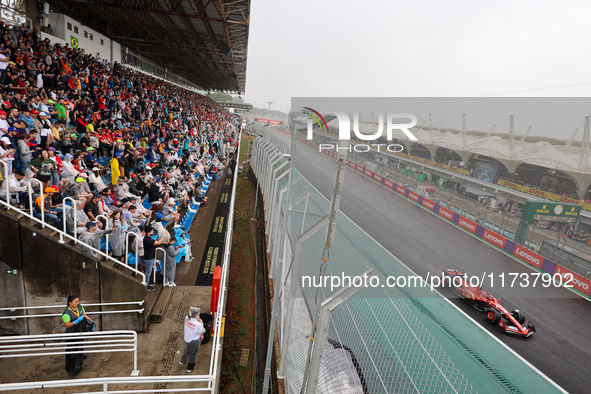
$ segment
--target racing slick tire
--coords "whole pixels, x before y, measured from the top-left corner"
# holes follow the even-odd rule
[[[501,318],[501,314],[496,310],[490,308],[485,310],[485,318],[490,324],[494,324],[498,323]]]

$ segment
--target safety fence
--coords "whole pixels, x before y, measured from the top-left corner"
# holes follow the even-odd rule
[[[441,204],[423,196],[410,188],[401,185],[395,181],[387,178],[361,164],[351,160],[347,160],[347,166],[361,174],[381,184],[411,201],[426,208],[439,216],[469,232],[541,271],[549,274],[554,278],[565,278],[578,291],[585,296],[591,296],[591,279],[587,279],[591,274],[588,268],[581,276],[581,269],[586,267],[566,266],[558,264],[528,248],[513,241],[506,232],[502,234],[486,227],[482,221],[477,222],[478,218],[463,216]],[[300,138],[299,141],[318,149],[318,145]],[[326,150],[321,151],[325,154],[336,159],[337,155],[333,152]]]
[[[279,378],[283,379],[287,393],[306,392],[330,393],[335,392],[392,393],[422,392],[445,393],[527,390],[518,383],[525,373],[552,392],[547,383],[521,361],[509,354],[513,367],[500,370],[493,364],[494,352],[501,351],[492,338],[475,328],[471,329],[472,340],[464,340],[457,329],[469,320],[439,295],[421,287],[399,289],[395,287],[345,286],[334,289],[330,286],[314,285],[316,279],[322,280],[320,269],[331,203],[294,169],[289,183],[289,136],[277,137],[277,131],[270,128],[257,127],[258,138],[253,143],[251,165],[264,199],[268,238],[267,251],[270,258],[270,275],[278,302],[274,303],[280,352]],[[375,278],[379,283],[386,283],[386,277],[410,276],[414,273],[378,244],[346,216],[339,213],[325,277]],[[484,362],[490,374],[486,379],[474,371],[480,370]],[[311,338],[313,324],[317,325],[317,338]]]

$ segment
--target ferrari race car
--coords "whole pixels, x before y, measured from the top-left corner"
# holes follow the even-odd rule
[[[489,323],[498,325],[505,333],[521,336],[526,338],[531,336],[536,331],[533,323],[529,322],[525,325],[526,319],[524,314],[518,310],[507,311],[500,303],[500,299],[494,297],[479,286],[472,286],[464,273],[454,269],[449,269],[442,272],[442,286],[451,287],[453,293],[462,299],[471,306],[483,314],[485,318]]]

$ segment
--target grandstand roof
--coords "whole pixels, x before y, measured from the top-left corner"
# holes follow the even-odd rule
[[[54,10],[69,16],[144,56],[205,89],[223,90],[244,93],[245,83],[250,10],[250,0],[73,0],[48,0]]]

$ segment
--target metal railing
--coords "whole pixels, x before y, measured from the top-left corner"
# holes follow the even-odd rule
[[[63,199],[64,209],[66,205],[66,201],[71,201],[71,208],[69,209],[74,209],[74,218],[73,235],[77,240],[77,213],[78,201],[71,197],[67,197]],[[67,228],[67,214],[65,208],[62,213],[63,217],[62,219],[63,229],[63,233],[68,233]],[[60,232],[60,243],[64,243],[63,236]],[[75,245],[79,242],[75,241]]]
[[[218,368],[221,368],[221,359],[220,355],[222,351],[220,331],[222,326],[222,322],[225,315],[230,264],[230,254],[232,246],[232,241],[234,217],[234,212],[236,191],[238,176],[238,164],[233,172],[233,182],[229,210],[224,251],[222,262],[222,270],[217,311],[215,316],[213,329],[214,335],[212,347],[213,354],[210,361],[210,375],[213,379],[211,388],[215,389],[214,385],[217,382]],[[236,162],[240,164],[240,156],[239,158],[240,149],[237,149],[236,152]],[[241,144],[241,134],[239,134],[238,143],[239,148]]]
[[[29,201],[29,214],[25,211],[12,206],[10,203],[10,199],[8,179],[3,180],[8,193],[7,196],[6,201],[0,200],[0,204],[5,206],[9,210],[13,210],[26,217],[40,224],[43,228],[47,227],[60,235],[60,239],[67,238],[77,243],[79,242],[77,238],[52,225],[45,222],[44,211],[44,202],[42,197],[40,206],[41,212],[41,219],[37,218],[34,213],[32,182],[36,182],[39,183],[41,195],[43,195],[43,183],[34,177],[28,181]],[[134,268],[130,267],[126,264],[112,257],[108,253],[108,237],[107,240],[105,252],[94,248],[88,244],[84,244],[84,247],[90,250],[94,253],[105,258],[110,261],[118,264],[140,275],[142,279],[142,284],[147,285],[145,274]],[[6,166],[5,160],[0,160],[0,164]],[[108,228],[108,220],[106,225]],[[98,215],[105,218],[103,215]]]
[[[36,306],[14,307],[0,308],[0,311],[4,311],[15,312],[21,310],[51,309],[63,309],[65,305],[53,305],[51,306]],[[62,313],[52,313],[50,314],[28,315],[21,315],[1,316],[0,320],[14,320],[22,318],[49,317],[57,317],[62,315]],[[146,301],[144,300],[136,302],[119,302],[82,304],[86,307],[100,306],[101,307],[108,306],[131,305],[143,305]],[[92,311],[89,313],[96,314],[126,313],[143,313],[145,308],[140,309],[132,309],[108,311]]]
[[[130,330],[118,330],[114,331],[102,331],[78,333],[45,334],[39,335],[7,336],[0,337],[0,358],[33,357],[69,354],[90,353],[125,352],[133,352],[133,367],[132,376],[136,376],[140,373],[137,367],[137,332]],[[79,340],[76,342],[64,343],[60,342],[68,340]],[[0,385],[0,391],[4,391],[6,385]],[[81,342],[85,339],[93,340],[85,343]],[[24,383],[18,383],[19,386]]]

